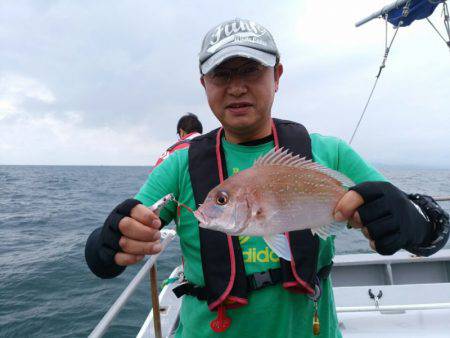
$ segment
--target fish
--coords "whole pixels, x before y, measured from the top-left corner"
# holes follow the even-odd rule
[[[261,236],[272,250],[280,257],[287,260],[291,260],[291,256],[288,241],[284,233],[292,231],[310,229],[313,235],[317,235],[324,239],[344,228],[345,223],[338,223],[334,221],[333,212],[337,203],[347,191],[347,187],[355,184],[343,174],[300,156],[291,154],[287,149],[280,148],[269,152],[255,161],[252,167],[241,171],[226,179],[209,192],[204,202],[193,212],[202,228],[219,231],[232,236]]]

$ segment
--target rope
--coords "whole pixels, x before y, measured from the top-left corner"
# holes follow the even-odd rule
[[[447,41],[445,38],[431,21],[428,17],[426,18],[428,22],[437,33],[439,36],[450,49],[450,25],[449,21],[450,17],[447,4],[446,2],[443,2],[443,7],[442,14],[444,18],[444,26],[448,36],[449,40]]]
[[[364,108],[362,113],[350,139],[349,144],[351,144],[361,123],[373,95],[374,91],[376,87],[382,71],[385,67],[386,61],[390,51],[392,45],[397,35],[400,26],[397,26],[395,32],[389,45],[388,47],[387,44],[387,14],[385,15],[386,27],[385,52],[382,63],[380,66],[379,71],[376,77],[376,79]]]
[[[445,1],[443,4],[444,25],[444,26],[447,32],[448,38],[449,36],[449,40],[447,43],[447,44],[450,48],[450,25],[449,20],[450,22],[450,16],[447,4]]]
[[[429,19],[430,18],[426,18],[427,20],[434,29],[445,43],[450,47],[450,46],[449,42],[446,41],[444,37],[438,30],[435,26]]]
[[[388,47],[387,43],[388,39],[388,23],[387,18],[388,20],[388,15],[386,12],[385,17],[385,45],[385,49],[386,51]]]
[[[173,197],[172,196],[172,200],[177,203],[177,216],[180,217],[181,215],[181,207],[183,207],[188,211],[193,214],[194,212],[190,207],[185,204],[182,203],[177,200]]]

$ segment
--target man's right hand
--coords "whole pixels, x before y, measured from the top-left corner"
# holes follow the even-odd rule
[[[160,234],[161,221],[158,216],[148,208],[142,205],[141,202],[135,199],[127,199],[116,207],[108,216],[102,227],[98,228],[91,233],[86,242],[85,249],[85,256],[88,266],[93,273],[101,278],[112,278],[122,273],[127,265],[135,264],[144,258],[145,255],[155,254],[161,251]]]
[[[117,265],[124,266],[135,264],[144,258],[144,255],[149,255],[159,253],[162,248],[160,241],[161,235],[159,230],[161,226],[161,222],[158,216],[148,208],[140,204],[138,204],[132,208],[129,216],[124,216],[117,225],[121,235],[119,241],[120,251],[115,254],[114,260]]]

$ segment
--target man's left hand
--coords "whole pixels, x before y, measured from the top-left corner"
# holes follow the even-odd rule
[[[352,187],[341,199],[337,204],[334,213],[335,220],[341,222],[347,220],[352,228],[360,229],[364,236],[369,239],[370,247],[379,253],[385,255],[390,255],[402,248],[407,249],[427,242],[432,234],[432,226],[429,222],[412,202],[408,198],[406,194],[388,182],[365,182]]]
[[[341,222],[348,221],[349,227],[356,229],[361,229],[361,231],[364,235],[369,241],[370,247],[374,250],[376,250],[374,241],[371,239],[367,229],[362,223],[359,213],[357,209],[364,204],[364,200],[361,195],[354,191],[350,190],[340,199],[335,208],[334,217],[336,221]]]

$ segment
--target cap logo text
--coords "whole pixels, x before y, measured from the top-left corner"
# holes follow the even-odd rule
[[[263,45],[267,45],[263,39],[258,38],[267,33],[265,29],[256,23],[251,21],[245,20],[241,20],[239,21],[232,21],[234,22],[218,26],[215,30],[211,35],[210,46],[207,51],[210,53],[213,53],[224,45],[231,42],[242,42],[246,41]]]

